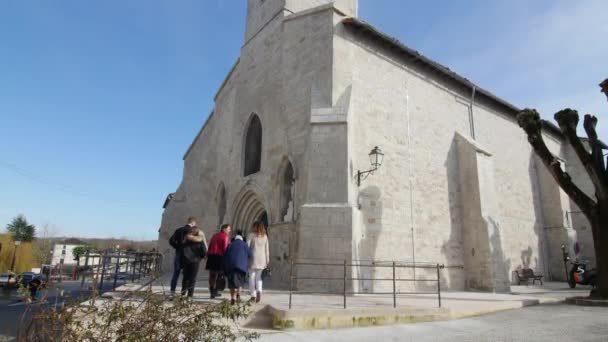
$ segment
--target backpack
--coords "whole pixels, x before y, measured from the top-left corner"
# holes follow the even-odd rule
[[[175,230],[171,237],[169,239],[169,244],[175,249],[176,249],[180,246],[182,242],[179,236],[178,235],[179,230],[182,228]],[[181,235],[180,233],[179,235]]]
[[[194,244],[190,243],[185,245],[182,250],[182,262],[199,262],[206,256],[207,250],[203,243],[198,243]]]

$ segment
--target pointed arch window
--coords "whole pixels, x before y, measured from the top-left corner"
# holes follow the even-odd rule
[[[261,168],[262,137],[262,127],[260,119],[257,115],[253,114],[250,120],[246,133],[244,151],[244,176],[246,176],[259,172]]]
[[[284,222],[290,222],[293,220],[294,200],[294,185],[295,179],[294,174],[294,170],[291,162],[287,161],[285,165],[282,170],[282,174],[280,176],[280,207],[279,205],[280,213],[280,219]]]

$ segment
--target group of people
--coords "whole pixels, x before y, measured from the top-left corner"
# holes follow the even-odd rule
[[[220,281],[227,280],[232,304],[241,300],[241,289],[247,282],[247,275],[249,278],[250,302],[260,302],[263,288],[263,282],[262,275],[269,265],[270,259],[269,243],[265,226],[260,220],[253,223],[252,230],[246,240],[241,230],[237,230],[231,240],[232,228],[230,224],[223,224],[218,232],[214,234],[208,244],[202,230],[198,229],[196,217],[189,217],[186,225],[176,230],[169,240],[170,245],[175,249],[174,271],[170,286],[171,297],[174,297],[179,276],[183,271],[181,294],[189,297],[193,296],[197,276],[201,261],[206,258],[206,268],[209,272],[209,290],[211,299],[221,297]]]

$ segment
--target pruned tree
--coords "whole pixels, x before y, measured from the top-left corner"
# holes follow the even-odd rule
[[[91,247],[87,245],[84,246],[78,246],[73,248],[72,253],[73,259],[79,262],[79,259],[87,253],[87,251],[91,251]]]
[[[24,215],[19,215],[13,219],[11,223],[7,225],[7,231],[11,234],[14,241],[31,242],[35,237],[36,232],[34,225],[28,223],[28,222]]]
[[[593,298],[608,298],[608,172],[602,148],[603,144],[598,137],[596,129],[598,119],[590,114],[584,115],[583,126],[588,138],[588,149],[577,134],[577,128],[579,121],[579,115],[577,111],[569,108],[557,112],[554,117],[565,139],[569,143],[584,167],[594,187],[595,197],[589,196],[574,183],[568,173],[562,168],[558,158],[550,152],[543,139],[542,132],[542,121],[538,112],[533,109],[525,109],[519,113],[517,117],[518,123],[525,131],[532,147],[558,184],[580,209],[591,224],[598,275],[597,287],[589,294]],[[608,78],[599,85],[608,98]]]

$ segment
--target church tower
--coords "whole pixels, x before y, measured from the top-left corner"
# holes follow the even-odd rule
[[[295,13],[307,10],[320,6],[332,3],[335,8],[347,15],[355,17],[358,15],[358,0],[248,0],[247,13],[245,43],[251,38],[277,16],[281,15],[286,16]]]

